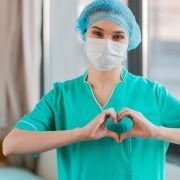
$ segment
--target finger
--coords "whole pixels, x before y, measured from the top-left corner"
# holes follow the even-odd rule
[[[123,118],[127,116],[131,118],[133,117],[134,111],[131,110],[131,109],[125,108],[127,109],[123,109],[119,114],[118,112],[117,117],[118,121],[119,121]]]
[[[111,131],[107,131],[107,132],[106,136],[109,137],[113,138],[116,142],[119,142],[119,137],[117,133],[116,135],[116,133]]]
[[[123,108],[119,113],[118,111],[117,118],[121,119],[119,118],[124,116],[122,115],[127,112],[129,109],[127,108]]]
[[[117,124],[117,115],[114,109],[112,108],[110,108],[104,111],[104,112],[106,116],[110,116],[115,124],[116,122]]]
[[[121,142],[125,139],[131,136],[132,136],[131,131],[127,131],[129,132],[122,133],[119,137],[119,141]]]
[[[108,119],[108,117],[113,117],[111,118],[115,120],[113,121],[117,121],[116,118],[116,114],[113,108],[108,108],[110,109],[105,110],[97,116],[96,117],[94,120],[94,121],[91,122],[91,124],[94,128],[95,131],[102,125],[104,124],[105,125]]]

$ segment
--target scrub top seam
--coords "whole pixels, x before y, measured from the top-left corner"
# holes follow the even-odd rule
[[[30,126],[36,131],[38,131],[38,129],[32,124],[26,121],[22,120],[21,122],[20,120],[20,123],[24,123]]]

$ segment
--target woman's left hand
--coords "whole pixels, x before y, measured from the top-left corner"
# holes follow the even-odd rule
[[[128,108],[124,108],[123,110],[118,113],[117,118],[119,122],[124,118],[122,117],[128,117],[132,120],[133,124],[133,126],[131,130],[120,135],[119,140],[122,141],[126,138],[131,137],[129,136],[144,137],[153,137],[155,133],[156,127],[155,125],[154,125],[144,117],[142,113],[133,110]]]

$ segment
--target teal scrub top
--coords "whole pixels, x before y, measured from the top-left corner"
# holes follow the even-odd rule
[[[58,82],[54,84],[54,88],[48,93],[44,95],[40,101],[30,113],[24,116],[15,126],[15,128],[34,131],[49,131],[68,130],[78,127],[82,127],[89,123],[95,116],[104,110],[113,107],[117,113],[125,107],[131,108],[142,113],[145,117],[155,125],[176,128],[180,128],[180,102],[169,93],[166,88],[162,86],[157,82],[153,82],[142,77],[134,75],[128,72],[124,67],[121,72],[122,81],[117,84],[112,93],[109,99],[105,105],[101,107],[94,95],[90,85],[86,80],[88,72],[81,76],[65,82]],[[118,144],[114,139],[106,137],[99,140],[92,140],[74,143],[66,146],[57,148],[58,176],[58,180],[145,180],[165,180],[165,157],[169,143],[161,140],[146,138],[130,137]],[[132,127],[132,121],[127,117],[115,126],[110,119],[107,124],[108,128],[120,134],[128,130]]]

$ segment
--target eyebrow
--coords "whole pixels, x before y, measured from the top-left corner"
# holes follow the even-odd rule
[[[93,29],[97,29],[104,32],[104,29],[100,28],[96,26],[92,26],[91,28]],[[112,33],[117,34],[127,34],[123,31],[115,31]]]
[[[104,32],[104,30],[103,29],[96,26],[92,26],[91,28],[93,29],[97,29]]]

